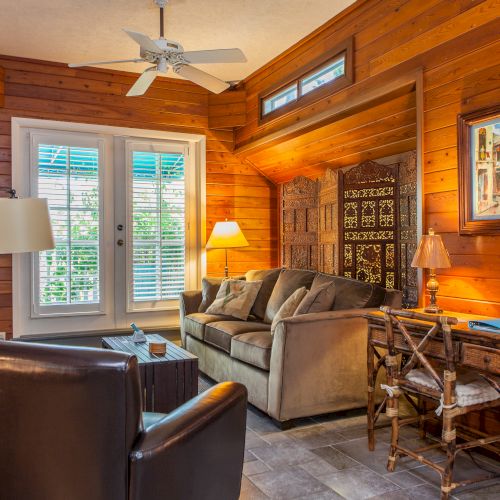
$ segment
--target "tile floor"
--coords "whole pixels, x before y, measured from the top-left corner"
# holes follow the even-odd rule
[[[387,449],[390,430],[386,428],[377,431],[377,444],[375,452],[369,452],[367,446],[365,416],[363,411],[346,412],[327,417],[301,420],[293,429],[282,431],[264,414],[250,406],[248,412],[244,470],[240,500],[291,499],[378,499],[391,500],[414,499],[440,499],[439,475],[417,462],[404,458],[399,460],[396,472],[390,473],[386,472]],[[500,499],[500,478],[456,491],[453,498],[468,500],[477,499]],[[500,472],[500,463],[475,454],[473,456],[477,466],[466,454],[458,457],[455,468],[457,480],[463,478],[465,473],[478,472],[480,476],[486,474],[478,466]],[[407,444],[418,439],[414,428],[403,429],[402,438]],[[443,452],[431,451],[435,458],[444,458]]]

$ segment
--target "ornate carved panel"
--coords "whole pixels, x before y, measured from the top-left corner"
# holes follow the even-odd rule
[[[282,210],[281,228],[282,248],[281,262],[283,266],[291,268],[310,269],[316,270],[318,266],[318,182],[304,177],[297,177],[282,186],[280,194]]]
[[[339,231],[340,241],[339,274],[391,288],[397,287],[399,283],[399,249],[397,224],[399,207],[398,180],[398,167],[382,165],[371,161],[356,166],[345,172],[339,172]]]
[[[318,261],[318,271],[333,274],[338,274],[338,253],[337,249],[338,235],[338,172],[327,168],[324,177],[319,179],[319,222],[318,245],[319,258]]]

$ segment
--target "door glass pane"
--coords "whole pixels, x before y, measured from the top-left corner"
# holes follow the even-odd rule
[[[53,305],[96,304],[100,301],[100,278],[99,267],[100,263],[99,162],[98,148],[84,148],[45,144],[38,144],[38,167],[36,172],[38,179],[38,197],[48,199],[50,213],[56,245],[55,249],[39,253],[38,271],[39,289],[39,304],[44,306]]]
[[[158,301],[177,299],[184,288],[185,258],[185,204],[184,153],[165,153],[132,151],[131,194],[131,249],[131,294],[132,302]]]

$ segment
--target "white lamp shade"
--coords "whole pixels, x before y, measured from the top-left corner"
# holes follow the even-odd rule
[[[244,247],[249,246],[249,244],[236,221],[225,221],[223,222],[216,222],[206,246],[207,249],[215,249],[217,248],[222,249]]]
[[[4,254],[39,251],[55,248],[47,201],[46,199],[28,198],[23,199],[13,198],[0,198],[0,254]]]

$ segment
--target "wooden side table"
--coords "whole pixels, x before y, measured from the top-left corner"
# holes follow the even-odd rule
[[[198,358],[192,354],[157,334],[146,335],[148,341],[167,341],[167,351],[165,356],[158,357],[149,353],[147,343],[137,344],[131,341],[132,336],[114,336],[102,338],[102,347],[133,354],[138,358],[143,402],[143,411],[166,413],[170,412],[185,402],[198,394]]]

